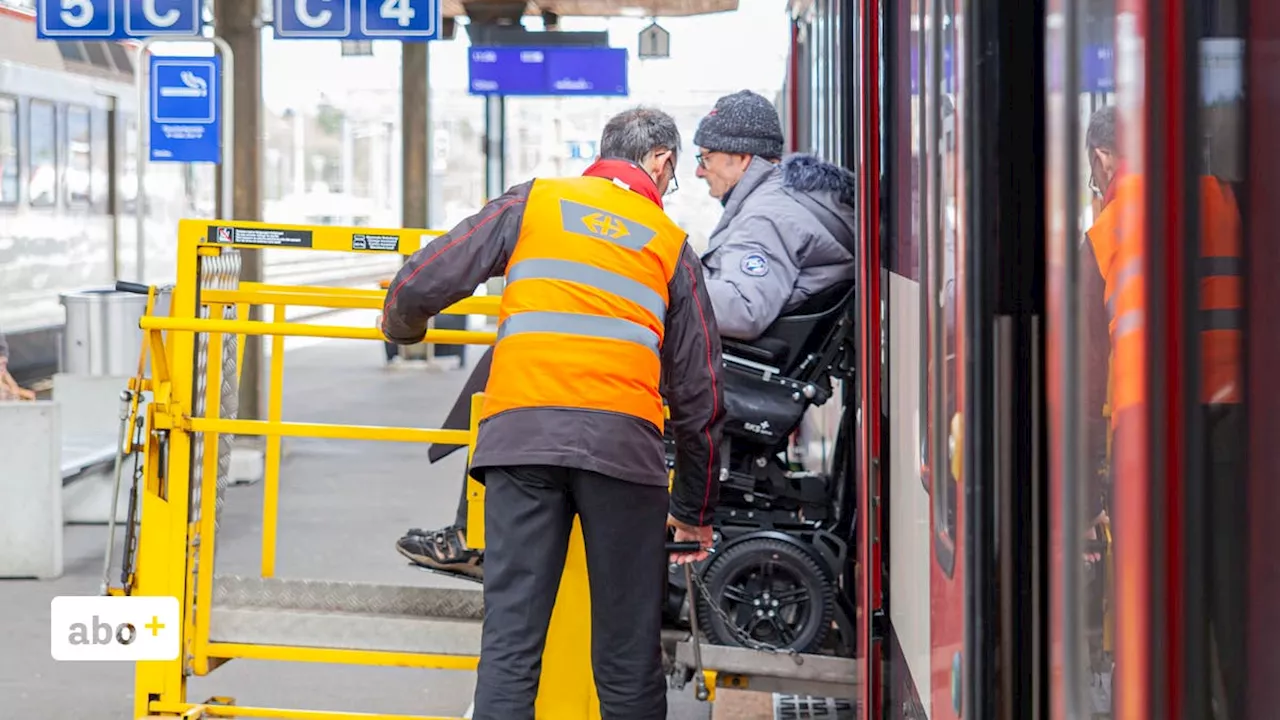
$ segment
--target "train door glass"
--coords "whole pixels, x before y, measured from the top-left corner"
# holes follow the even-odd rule
[[[46,101],[32,100],[29,102],[28,155],[28,201],[33,207],[52,206],[56,204],[58,195],[57,151],[57,115],[55,105]]]
[[[888,524],[889,584],[886,602],[890,619],[886,708],[907,717],[954,718],[960,715],[959,675],[964,641],[964,585],[960,496],[963,411],[963,266],[965,215],[963,113],[962,0],[904,0],[888,5],[885,51],[887,108],[886,182],[890,188],[890,245],[888,254],[888,370],[890,441]]]
[[[65,181],[66,201],[69,206],[85,206],[91,202],[93,165],[92,160],[92,134],[89,108],[71,104],[67,108],[67,135]]]
[[[0,97],[0,204],[16,204],[19,199],[18,108],[16,100],[6,97]]]
[[[1246,460],[1245,356],[1252,356],[1244,300],[1248,277],[1262,268],[1245,259],[1246,199],[1260,196],[1253,182],[1268,172],[1274,194],[1275,142],[1247,144],[1244,117],[1253,100],[1245,98],[1245,0],[1181,0],[1174,15],[1145,17],[1142,2],[1102,0],[1082,4],[1053,0],[1046,24],[1050,73],[1047,120],[1050,263],[1048,348],[1053,516],[1053,620],[1055,716],[1156,717],[1181,709],[1180,717],[1245,718],[1249,522],[1251,484]],[[1270,17],[1273,42],[1277,14],[1269,1],[1253,4],[1255,19]],[[1260,258],[1277,259],[1271,229]],[[1115,101],[1097,102],[1114,78]],[[1272,203],[1253,206],[1257,213],[1275,213]],[[1264,400],[1273,419],[1276,393]]]
[[[1115,635],[1115,603],[1128,589],[1137,572],[1125,572],[1142,549],[1135,525],[1128,528],[1124,546],[1110,543],[1119,505],[1135,502],[1145,491],[1146,475],[1141,406],[1144,353],[1141,306],[1144,256],[1144,176],[1143,15],[1138,3],[1127,0],[1096,0],[1086,3],[1050,0],[1046,22],[1047,114],[1046,118],[1048,241],[1047,350],[1052,512],[1052,643],[1057,647],[1054,691],[1055,717],[1088,717],[1113,713],[1112,676],[1120,646]],[[1117,90],[1114,103],[1095,103],[1099,90]],[[1093,58],[1114,57],[1111,67],[1094,67]]]
[[[1248,482],[1242,351],[1252,337],[1246,334],[1244,229],[1241,198],[1246,198],[1251,184],[1246,171],[1244,52],[1246,0],[1186,0],[1189,26],[1188,72],[1195,73],[1188,86],[1197,90],[1187,138],[1188,192],[1195,200],[1183,241],[1183,277],[1199,288],[1184,305],[1187,376],[1191,387],[1185,397],[1187,449],[1183,501],[1189,529],[1184,550],[1187,584],[1185,651],[1188,660],[1183,717],[1215,716],[1232,720],[1245,717],[1249,522]],[[1274,164],[1278,158],[1257,152],[1252,162]]]

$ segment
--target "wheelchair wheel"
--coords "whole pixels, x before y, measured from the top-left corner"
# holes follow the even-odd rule
[[[746,539],[730,547],[711,562],[702,579],[714,607],[705,595],[699,598],[698,619],[701,631],[710,642],[721,645],[751,647],[763,645],[805,653],[816,652],[822,645],[831,627],[836,605],[835,592],[819,565],[808,553],[788,542],[769,538]]]

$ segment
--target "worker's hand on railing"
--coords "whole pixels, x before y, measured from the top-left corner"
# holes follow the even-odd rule
[[[684,549],[680,551],[670,550],[670,562],[678,564],[686,564],[705,560],[709,555],[709,551],[714,544],[713,530],[712,526],[693,526],[680,521],[669,515],[667,525],[675,530],[673,541],[680,544],[690,543],[682,548],[700,548],[695,550]]]

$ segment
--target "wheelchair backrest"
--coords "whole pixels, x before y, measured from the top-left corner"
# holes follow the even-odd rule
[[[779,318],[764,331],[759,344],[764,345],[771,340],[786,347],[786,355],[779,364],[784,376],[800,379],[799,375],[812,371],[814,362],[823,357],[833,358],[837,350],[836,345],[845,341],[852,328],[852,305],[855,298],[855,284],[851,281],[829,288],[811,298],[793,312]]]

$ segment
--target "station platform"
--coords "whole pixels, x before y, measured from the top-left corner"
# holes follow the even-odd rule
[[[461,450],[437,465],[428,465],[425,444],[284,438],[282,451],[276,577],[475,589],[476,585],[413,568],[393,547],[408,527],[436,528],[452,521],[466,457]],[[57,595],[97,595],[107,534],[106,526],[67,526],[64,531],[65,575],[54,581],[0,581],[0,635],[6,640],[0,655],[0,697],[6,718],[125,720],[132,716],[133,668],[132,663],[58,663],[50,658],[49,622],[50,600]],[[287,338],[283,417],[286,421],[439,427],[482,347],[468,347],[467,369],[457,369],[456,358],[442,358],[434,370],[414,361],[387,364],[381,345],[364,341]],[[457,716],[469,710],[474,686],[473,672],[237,660],[189,681],[191,696],[231,695],[242,705],[328,709],[370,713],[428,713]],[[255,576],[261,568],[262,482],[228,488],[218,534],[216,573]],[[695,700],[692,686],[670,692],[670,717],[674,720],[772,720],[779,699],[769,694],[718,689],[715,707]],[[372,328],[376,315],[370,311],[343,311],[324,317],[324,324]]]

